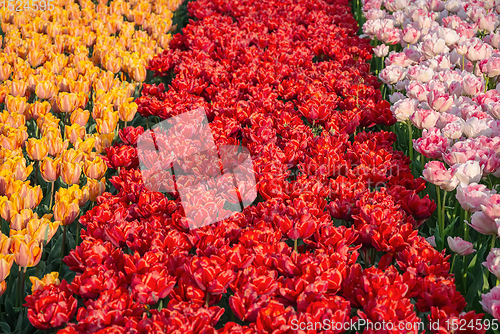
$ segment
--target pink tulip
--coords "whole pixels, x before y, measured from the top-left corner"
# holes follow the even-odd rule
[[[431,128],[428,130],[423,129],[423,136],[417,140],[413,140],[413,146],[416,151],[422,154],[426,157],[432,159],[441,159],[444,152],[448,149],[449,145],[449,140],[441,135],[440,129],[435,128]]]
[[[430,128],[435,126],[440,116],[441,115],[437,112],[433,110],[421,109],[417,109],[410,117],[411,122],[418,128],[421,129],[430,129]]]
[[[420,30],[417,29],[412,26],[409,26],[405,28],[402,33],[402,39],[405,43],[409,44],[413,44],[417,43],[419,39],[421,34]]]
[[[464,134],[469,138],[474,138],[480,136],[490,136],[492,132],[486,121],[482,120],[479,119],[475,117],[470,117],[466,122],[464,126]]]
[[[482,234],[487,235],[497,235],[498,233],[498,227],[495,221],[490,219],[484,215],[485,214],[480,211],[476,211],[471,217],[471,222],[469,225],[477,231]]]
[[[404,69],[396,65],[392,65],[390,66],[385,68],[380,72],[379,76],[380,80],[387,84],[391,84],[391,85],[403,79],[405,75],[405,73]]]
[[[500,195],[498,194],[493,194],[482,206],[481,204],[481,209],[485,215],[489,218],[493,220],[498,219],[500,219]]]
[[[457,254],[462,256],[471,254],[477,251],[473,248],[473,244],[462,239],[463,238],[457,237],[453,238],[449,235],[447,239],[450,250]]]
[[[487,111],[490,115],[496,119],[500,119],[500,100],[499,102],[495,102],[493,101],[482,105],[485,111]]]
[[[448,51],[448,47],[447,49],[445,39],[433,37],[435,38],[431,38],[424,41],[421,46],[423,55],[428,59],[432,58],[446,51]]]
[[[410,97],[419,101],[420,102],[426,101],[429,93],[427,85],[425,85],[416,81],[412,81],[408,86],[407,92],[409,97]]]
[[[410,79],[411,80],[415,80],[424,83],[429,81],[433,78],[434,74],[433,70],[425,66],[419,65],[415,65],[417,66],[413,66],[408,69],[407,75]]]
[[[485,71],[490,78],[500,75],[500,57],[493,57],[489,58],[486,64],[486,71]]]
[[[490,272],[500,279],[500,248],[492,248],[486,259],[486,261],[482,263],[483,266],[487,268]]]
[[[473,183],[477,183],[481,180],[482,174],[482,169],[483,169],[480,165],[478,161],[468,161],[461,164],[456,164],[452,166],[452,169],[455,170],[455,175],[461,183],[463,183],[467,185]]]
[[[480,303],[482,306],[484,311],[492,315],[495,319],[500,320],[500,286],[496,286],[490,290],[491,291],[486,294],[482,294]]]
[[[449,96],[449,95],[445,93],[441,93],[435,90],[431,90],[427,96],[427,101],[430,107],[435,110],[439,112],[443,112],[448,111],[453,104],[453,98]]]
[[[408,98],[397,101],[391,108],[393,114],[398,121],[403,122],[405,121],[415,112],[417,104],[417,101],[413,99]]]
[[[466,95],[475,96],[484,91],[484,84],[482,78],[478,78],[472,75],[467,75],[464,79],[462,84],[463,88],[463,90]]]
[[[386,44],[383,44],[379,45],[373,49],[375,56],[379,57],[383,57],[387,56],[387,55],[389,51],[389,46],[385,45]]]
[[[433,247],[436,248],[437,246],[435,240],[435,236],[431,236],[427,238],[424,239]]]
[[[472,38],[469,42],[467,49],[467,53],[465,54],[466,58],[472,62],[477,61],[479,61],[485,59],[490,56],[492,51],[491,46],[477,38]]]
[[[406,54],[402,52],[395,52],[393,50],[385,60],[385,63],[386,67],[387,67],[391,65],[396,65],[405,68],[409,66],[414,64],[416,62],[408,58]]]
[[[467,185],[462,183],[457,188],[457,192],[456,197],[461,206],[465,211],[474,212],[478,211],[482,208],[480,206],[492,195],[497,192],[494,190],[489,190],[484,184],[471,183]]]
[[[483,16],[480,17],[478,21],[479,27],[481,29],[486,31],[490,33],[493,32],[498,25],[498,15],[491,13],[491,14]]]
[[[442,130],[443,135],[447,138],[453,140],[459,139],[462,136],[463,132],[463,128],[465,123],[462,119],[458,119],[460,120],[446,124]]]
[[[426,164],[422,174],[424,179],[429,182],[447,191],[452,191],[458,185],[459,181],[454,175],[451,169],[447,170],[442,162],[438,161],[431,161]]]

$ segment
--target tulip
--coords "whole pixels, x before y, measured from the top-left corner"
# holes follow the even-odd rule
[[[451,168],[455,171],[455,175],[459,180],[460,182],[466,185],[473,183],[477,183],[480,182],[483,172],[483,167],[481,167],[478,161],[468,161],[462,164],[458,163]]]
[[[0,283],[0,296],[1,296],[5,293],[6,289],[7,286],[5,281],[1,282]]]
[[[136,113],[138,107],[136,103],[124,103],[119,106],[118,114],[120,119],[121,120],[125,122],[129,122],[133,120]]]
[[[75,184],[70,187],[66,189],[64,188],[60,188],[56,195],[55,199],[57,202],[61,200],[65,199],[69,202],[73,202],[76,201],[81,208],[88,201],[89,195],[88,189],[84,187],[81,190],[79,186]]]
[[[49,157],[45,157],[40,163],[40,172],[43,179],[47,182],[54,182],[59,178],[60,174],[60,158],[56,159],[55,160]]]
[[[61,225],[66,226],[72,223],[78,215],[80,209],[77,201],[70,202],[67,198],[63,198],[56,202],[53,209],[54,215],[54,219],[61,222]]]
[[[380,72],[379,77],[381,81],[387,84],[391,84],[391,85],[396,83],[399,81],[404,79],[405,73],[404,69],[396,65],[392,65],[385,68]]]
[[[467,185],[463,183],[457,187],[457,193],[456,197],[462,207],[466,211],[475,212],[480,210],[480,205],[484,203],[490,196],[497,192],[494,190],[490,190],[484,185],[475,183],[471,183]]]
[[[61,111],[62,112],[66,113],[70,113],[77,109],[80,101],[78,95],[74,93],[70,93],[62,92],[57,95],[56,102],[58,107]]]
[[[104,175],[107,169],[106,163],[104,161],[101,157],[97,157],[96,159],[92,160],[86,160],[84,164],[84,171],[85,175],[89,178],[96,179],[101,179]]]
[[[0,281],[4,281],[6,277],[10,274],[10,270],[13,264],[14,260],[14,255],[10,254],[9,255],[1,254],[0,255]]]
[[[14,230],[22,230],[26,228],[27,224],[33,216],[38,217],[37,214],[33,214],[32,210],[30,209],[23,209],[12,217],[10,225],[10,228]]]
[[[481,209],[485,216],[492,220],[500,219],[500,195],[498,194],[493,194],[481,205]]]
[[[16,96],[16,97],[8,95],[6,101],[6,107],[9,112],[13,113],[24,114],[25,111],[28,107],[27,99],[24,97]]]
[[[88,155],[89,155],[96,152],[92,152],[96,144],[96,139],[93,137],[88,137],[88,138],[84,140],[84,141],[78,138],[76,142],[73,144],[76,150],[80,151]]]
[[[50,129],[46,134],[49,151],[48,150],[49,154],[50,155],[54,157],[59,155],[67,149],[69,145],[69,141],[67,140],[63,140],[59,131],[54,129]]]
[[[482,294],[480,303],[482,306],[484,311],[485,311],[490,314],[495,318],[493,319],[500,319],[500,286],[495,286],[486,294]]]
[[[491,219],[484,215],[484,213],[480,211],[476,211],[471,217],[471,222],[469,225],[477,231],[482,234],[487,235],[497,235],[499,230],[497,225],[495,221]]]
[[[50,112],[51,108],[50,102],[46,101],[41,102],[39,101],[35,101],[31,106],[30,108],[30,112],[33,118],[36,120],[42,115],[45,115]]]
[[[432,161],[426,164],[422,174],[424,179],[429,182],[447,191],[451,191],[455,189],[459,182],[452,169],[447,170],[442,162],[436,161]]]
[[[37,139],[33,138],[29,138],[26,144],[26,151],[30,159],[34,160],[39,161],[45,158],[48,154],[49,149],[46,138]]]
[[[58,92],[57,88],[52,82],[48,81],[42,81],[37,84],[35,90],[35,94],[39,97],[37,98],[48,100],[53,98]]]
[[[19,96],[21,97],[25,95],[27,86],[25,80],[14,80],[16,79],[12,80],[10,88],[10,94],[13,96]]]
[[[78,124],[83,127],[86,126],[90,116],[90,112],[87,110],[77,109],[71,114],[70,119],[71,124]]]
[[[30,236],[32,240],[36,240],[43,246],[47,244],[52,238],[55,234],[60,224],[60,221],[52,222],[49,220],[44,218],[40,219],[35,218],[29,221],[27,227],[27,231]]]
[[[97,197],[102,195],[106,189],[106,181],[104,177],[100,180],[93,179],[89,179],[88,178],[86,187],[88,187],[89,196],[89,200],[92,202],[96,202],[97,201]]]
[[[417,109],[410,117],[411,122],[418,128],[421,129],[429,129],[435,126],[440,116],[441,115],[437,112],[432,110],[421,109]]]
[[[82,167],[80,163],[75,163],[67,161],[61,161],[61,177],[64,183],[71,185],[79,183],[80,177],[82,171]]]
[[[85,156],[85,154],[81,151],[73,149],[70,149],[66,150],[62,153],[61,158],[62,162],[67,162],[78,163],[82,162]]]
[[[32,293],[33,293],[38,290],[43,290],[44,287],[52,284],[56,285],[60,284],[59,276],[59,272],[52,272],[48,274],[47,274],[41,279],[38,278],[34,276],[30,276],[29,278],[32,283]]]
[[[86,134],[86,129],[85,127],[75,123],[70,126],[65,125],[65,138],[69,140],[72,144],[76,143],[76,142],[79,138],[80,140],[84,138]]]
[[[463,238],[457,237],[453,238],[450,236],[448,236],[447,240],[450,248],[456,254],[465,256],[473,253],[477,251],[473,248],[473,244],[462,239]]]
[[[13,246],[14,258],[17,265],[23,268],[30,267],[37,265],[41,258],[42,252],[38,240],[33,240],[27,241],[23,238],[17,235],[12,237],[13,239]]]
[[[10,222],[12,217],[19,212],[22,208],[19,207],[17,203],[9,200],[5,196],[1,196],[0,199],[0,214],[2,218],[9,222]]]
[[[8,64],[5,63],[0,65],[0,81],[6,81],[11,76],[12,72],[12,67]]]

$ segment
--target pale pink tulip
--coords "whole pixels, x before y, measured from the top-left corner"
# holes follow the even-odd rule
[[[453,175],[453,171],[450,169],[447,170],[442,162],[438,161],[431,161],[426,164],[422,174],[424,179],[429,182],[439,187],[444,190],[451,191],[455,189],[459,182],[457,178]]]
[[[402,39],[405,43],[409,44],[413,44],[417,43],[419,39],[421,34],[420,30],[417,29],[412,26],[409,26],[403,30],[402,35]]]
[[[444,112],[448,111],[453,104],[453,98],[448,95],[449,94],[438,92],[440,91],[431,90],[427,96],[427,101],[430,107],[435,110],[439,112]]]
[[[482,294],[480,303],[482,306],[484,311],[492,315],[495,319],[500,320],[500,286],[495,286],[486,294]]]
[[[456,197],[461,206],[465,211],[474,212],[481,210],[481,205],[492,195],[497,192],[494,190],[489,190],[484,184],[471,183],[467,185],[462,183],[456,188],[457,192]]]
[[[473,248],[473,244],[467,241],[466,241],[459,237],[452,238],[450,235],[447,239],[450,250],[457,254],[462,256],[471,254],[477,251]]]
[[[463,132],[463,128],[465,123],[460,117],[459,120],[452,122],[448,123],[442,128],[442,132],[445,137],[449,139],[454,140],[458,139],[462,136]]]
[[[477,117],[470,117],[466,122],[463,130],[465,135],[469,138],[474,138],[480,136],[489,136],[493,133],[491,129],[488,125],[487,121],[478,119]]]
[[[408,98],[405,99],[401,100],[400,100],[395,103],[391,108],[393,114],[398,121],[403,122],[407,120],[415,111],[416,110],[417,102],[416,100]]]
[[[495,194],[491,196],[490,196],[486,202],[482,205],[481,204],[481,209],[485,215],[489,218],[493,220],[498,219],[500,218],[500,196],[499,194]]]
[[[467,75],[464,79],[462,85],[464,94],[472,96],[475,96],[484,91],[484,83],[482,78],[478,78],[472,75]]]
[[[430,129],[430,128],[435,126],[440,116],[439,112],[432,110],[421,109],[417,109],[410,117],[411,122],[418,128],[421,129]]]
[[[495,221],[490,219],[484,215],[485,214],[480,211],[476,211],[471,217],[471,222],[469,225],[477,231],[482,234],[487,235],[497,235],[498,233],[498,227]]]
[[[383,44],[379,45],[373,49],[375,56],[379,57],[383,57],[387,56],[387,55],[389,51],[389,46],[385,45],[386,44]]]
[[[444,39],[435,37],[426,40],[422,43],[421,47],[423,55],[428,59],[432,58],[448,50]]]
[[[500,279],[500,249],[498,248],[492,248],[486,259],[486,261],[482,263],[483,266],[487,268],[490,272],[498,278]]]
[[[380,72],[379,77],[381,81],[387,84],[391,84],[391,85],[399,81],[400,80],[404,79],[405,73],[404,69],[396,65],[392,65],[390,66],[385,68]]]
[[[461,183],[463,183],[467,185],[473,183],[478,183],[481,179],[483,172],[481,167],[478,161],[468,161],[461,164],[456,164],[452,166],[452,169],[455,170],[455,175]]]
[[[485,71],[488,77],[492,78],[493,77],[500,75],[500,57],[492,57],[487,60]]]

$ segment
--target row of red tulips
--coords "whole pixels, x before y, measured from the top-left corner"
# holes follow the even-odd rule
[[[456,289],[447,256],[435,250],[423,237],[418,236],[417,228],[432,214],[436,205],[426,196],[418,196],[426,188],[423,180],[412,177],[409,158],[391,148],[396,135],[385,131],[357,133],[357,129],[395,123],[387,102],[382,99],[375,76],[369,75],[370,44],[356,36],[357,26],[346,0],[272,0],[264,3],[256,0],[199,0],[189,4],[190,15],[197,18],[170,42],[171,49],[153,59],[150,66],[157,74],[172,78],[168,91],[164,85],[144,85],[141,98],[136,101],[141,117],[158,116],[164,119],[201,107],[206,111],[217,145],[244,145],[252,153],[259,197],[251,206],[225,220],[191,231],[177,193],[164,194],[148,190],[140,172],[136,143],[144,128],[129,126],[118,133],[122,142],[107,149],[107,166],[120,171],[111,180],[117,194],[104,193],[80,220],[82,242],[63,261],[77,274],[72,283],[48,284],[27,298],[30,321],[38,328],[46,329],[68,324],[58,333],[293,333],[315,332],[340,333],[343,329],[315,330],[293,324],[331,323],[347,323],[361,319],[394,324],[394,329],[366,329],[364,333],[400,333],[397,323],[440,323],[431,332],[446,333],[447,319],[481,320],[483,314],[464,313],[465,300]],[[485,333],[485,329],[476,327],[466,333]],[[202,204],[208,207],[216,205],[207,200]],[[405,333],[419,333],[415,327]],[[76,299],[84,300],[78,309]]]

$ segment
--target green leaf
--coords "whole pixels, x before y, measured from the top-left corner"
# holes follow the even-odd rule
[[[453,227],[455,225],[459,218],[459,216],[457,216],[445,229],[444,231],[445,235],[449,234],[449,232]]]
[[[3,333],[11,333],[11,329],[9,325],[8,324],[4,322],[0,322],[0,328],[1,328]]]
[[[471,308],[473,304],[475,299],[479,297],[481,293],[481,288],[483,285],[483,274],[482,269],[474,279],[473,283],[468,288],[468,290],[466,296],[467,308],[469,309]]]

